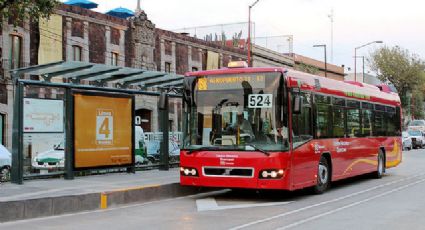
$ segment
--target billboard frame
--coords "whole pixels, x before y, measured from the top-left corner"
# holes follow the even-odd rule
[[[76,172],[89,170],[106,169],[123,168],[127,168],[127,172],[135,172],[135,151],[134,153],[135,142],[134,138],[135,134],[134,126],[135,120],[135,99],[134,95],[121,93],[103,92],[89,91],[75,90],[71,90],[72,104],[71,102],[72,108],[72,117],[71,115],[72,133],[71,135],[72,139],[71,146],[72,160],[71,158],[73,172]],[[131,99],[131,152],[132,159],[130,164],[116,165],[111,165],[92,167],[76,167],[75,156],[75,104],[74,95],[76,94],[88,96],[97,96],[115,98],[124,98]]]

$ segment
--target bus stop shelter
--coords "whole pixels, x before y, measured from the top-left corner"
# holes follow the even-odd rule
[[[23,127],[23,112],[24,106],[23,104],[25,87],[31,86],[40,88],[45,87],[64,89],[64,101],[72,101],[70,91],[75,90],[110,93],[123,93],[131,95],[139,95],[158,96],[160,99],[158,104],[159,108],[160,130],[163,134],[161,146],[161,163],[160,168],[167,170],[169,166],[168,161],[168,139],[169,135],[168,118],[168,105],[164,106],[168,101],[168,97],[180,98],[179,90],[183,84],[183,76],[169,73],[148,70],[81,62],[70,62],[62,61],[52,63],[11,70],[11,74],[14,82],[15,90],[13,134],[12,169],[11,177],[12,183],[22,184],[24,176],[23,169],[24,165],[23,152],[23,136],[24,132]],[[65,106],[64,114],[66,143],[69,143],[65,147],[65,158],[64,173],[66,179],[72,179],[74,174],[73,169],[70,143],[72,142],[71,136],[73,135],[72,126],[69,121],[73,113],[71,106]]]

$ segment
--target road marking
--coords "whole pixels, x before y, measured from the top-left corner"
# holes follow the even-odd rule
[[[275,230],[283,230],[295,227],[300,225],[314,220],[334,213],[353,207],[372,200],[376,199],[407,188],[416,185],[425,181],[425,179],[422,179],[422,180],[408,184],[398,188],[382,193],[360,201],[355,202],[345,206],[343,206],[339,208],[308,218],[301,221],[296,222],[277,229]]]
[[[230,228],[230,230],[236,230],[252,226],[258,224],[273,220],[277,218],[278,218],[290,215],[310,209],[320,206],[326,205],[327,204],[336,202],[349,198],[356,196],[387,186],[408,180],[425,175],[425,173],[422,173],[409,177],[393,181],[364,190],[354,193],[337,198],[319,203],[294,210],[289,212],[283,213],[277,215],[262,219],[251,222],[241,225]]]
[[[243,204],[231,205],[219,206],[214,198],[207,198],[203,199],[197,199],[196,202],[198,212],[205,211],[215,211],[219,210],[238,209],[248,208],[259,207],[267,207],[272,206],[285,205],[291,203],[291,201],[287,202],[273,202],[261,203]]]

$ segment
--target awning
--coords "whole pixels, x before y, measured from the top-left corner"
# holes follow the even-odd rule
[[[184,76],[162,72],[149,70],[123,67],[100,64],[73,61],[67,62],[58,62],[12,70],[11,73],[18,74],[21,79],[24,74],[32,76],[39,76],[41,81],[50,82],[54,79],[60,79],[71,84],[84,84],[95,85],[104,87],[119,88],[178,88],[182,87]]]
[[[98,5],[97,3],[86,0],[70,0],[66,2],[65,3],[65,4],[70,5],[77,6],[88,9],[93,9],[98,7]]]
[[[120,7],[106,12],[107,15],[109,15],[125,19],[129,17],[131,17],[135,15],[133,11],[130,10],[125,8]]]

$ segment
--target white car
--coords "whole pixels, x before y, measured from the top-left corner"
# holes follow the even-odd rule
[[[425,146],[425,140],[424,133],[418,130],[409,130],[408,133],[411,139],[413,148],[423,148],[421,147]]]
[[[413,147],[412,140],[409,134],[407,134],[409,133],[405,131],[403,132],[402,133],[402,138],[403,150],[411,150]]]
[[[12,157],[11,159],[11,154],[4,146],[0,144],[0,181],[7,181],[9,177],[11,165]]]
[[[408,126],[408,130],[418,130],[422,132],[425,132],[425,120],[414,120],[410,121]]]

